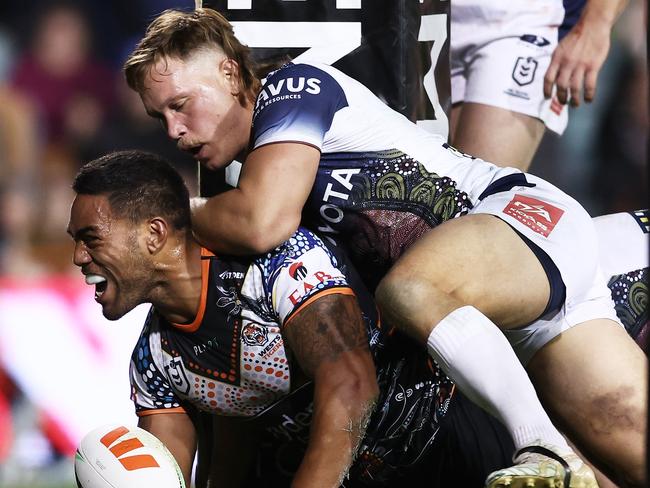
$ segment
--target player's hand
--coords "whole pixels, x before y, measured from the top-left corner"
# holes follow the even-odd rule
[[[597,77],[609,51],[611,25],[604,21],[594,21],[590,22],[578,22],[559,44],[553,54],[552,59],[544,79],[544,96],[549,99],[553,93],[553,86],[556,85],[556,94],[560,103],[565,104],[569,102],[575,107],[580,105],[582,91],[584,86],[584,100],[589,103],[594,99],[596,91]]]

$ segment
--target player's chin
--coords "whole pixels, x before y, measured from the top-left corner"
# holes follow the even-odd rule
[[[199,163],[204,167],[209,170],[214,171],[221,170],[228,166],[233,160],[231,159],[226,159],[221,156],[214,156],[210,157],[199,159]]]
[[[119,319],[129,312],[131,308],[126,307],[119,304],[113,303],[102,303],[102,313],[105,318],[111,321],[114,321]]]

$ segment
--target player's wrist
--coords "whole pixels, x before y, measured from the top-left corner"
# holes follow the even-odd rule
[[[627,2],[611,2],[608,0],[607,5],[611,8],[603,8],[603,6],[597,5],[593,5],[590,9],[589,2],[583,11],[583,13],[576,26],[581,25],[590,29],[598,30],[599,33],[606,29],[608,36],[611,29],[618,18]]]

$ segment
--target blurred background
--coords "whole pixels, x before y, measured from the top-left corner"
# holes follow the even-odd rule
[[[85,286],[78,270],[71,263],[72,242],[65,232],[73,194],[69,186],[76,171],[85,162],[112,150],[139,148],[159,153],[171,160],[183,174],[193,195],[197,190],[195,162],[175,149],[157,123],[146,115],[137,95],[127,88],[120,71],[123,60],[141,36],[149,20],[167,7],[194,7],[192,0],[31,1],[1,0],[0,5],[0,487],[60,488],[74,486],[71,459],[81,435],[100,424],[113,422],[136,423],[129,396],[128,359],[146,311],[142,306],[115,323],[104,321],[93,299],[93,288]],[[569,126],[563,137],[547,134],[530,171],[544,177],[574,196],[594,215],[647,207],[648,76],[646,50],[647,9],[644,0],[631,0],[614,30],[611,51],[599,78],[596,102],[571,111]]]

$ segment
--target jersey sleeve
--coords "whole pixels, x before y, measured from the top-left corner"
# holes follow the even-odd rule
[[[257,99],[253,117],[253,130],[252,134],[253,148],[275,142],[299,142],[308,144],[322,150],[324,136],[331,126],[335,113],[348,105],[343,89],[331,75],[317,67],[305,64],[290,64],[270,74]]]
[[[318,237],[304,228],[300,228],[296,233],[273,253],[268,254],[261,266],[264,268],[264,284],[270,307],[274,312],[280,325],[285,325],[303,307],[320,296],[333,293],[354,295],[345,275],[345,271],[335,257]]]
[[[136,415],[141,416],[159,413],[185,412],[175,394],[165,374],[158,366],[154,358],[156,351],[160,351],[160,333],[156,331],[154,326],[155,316],[153,309],[149,313],[145,325],[132,354],[130,366],[131,398],[135,405]]]

